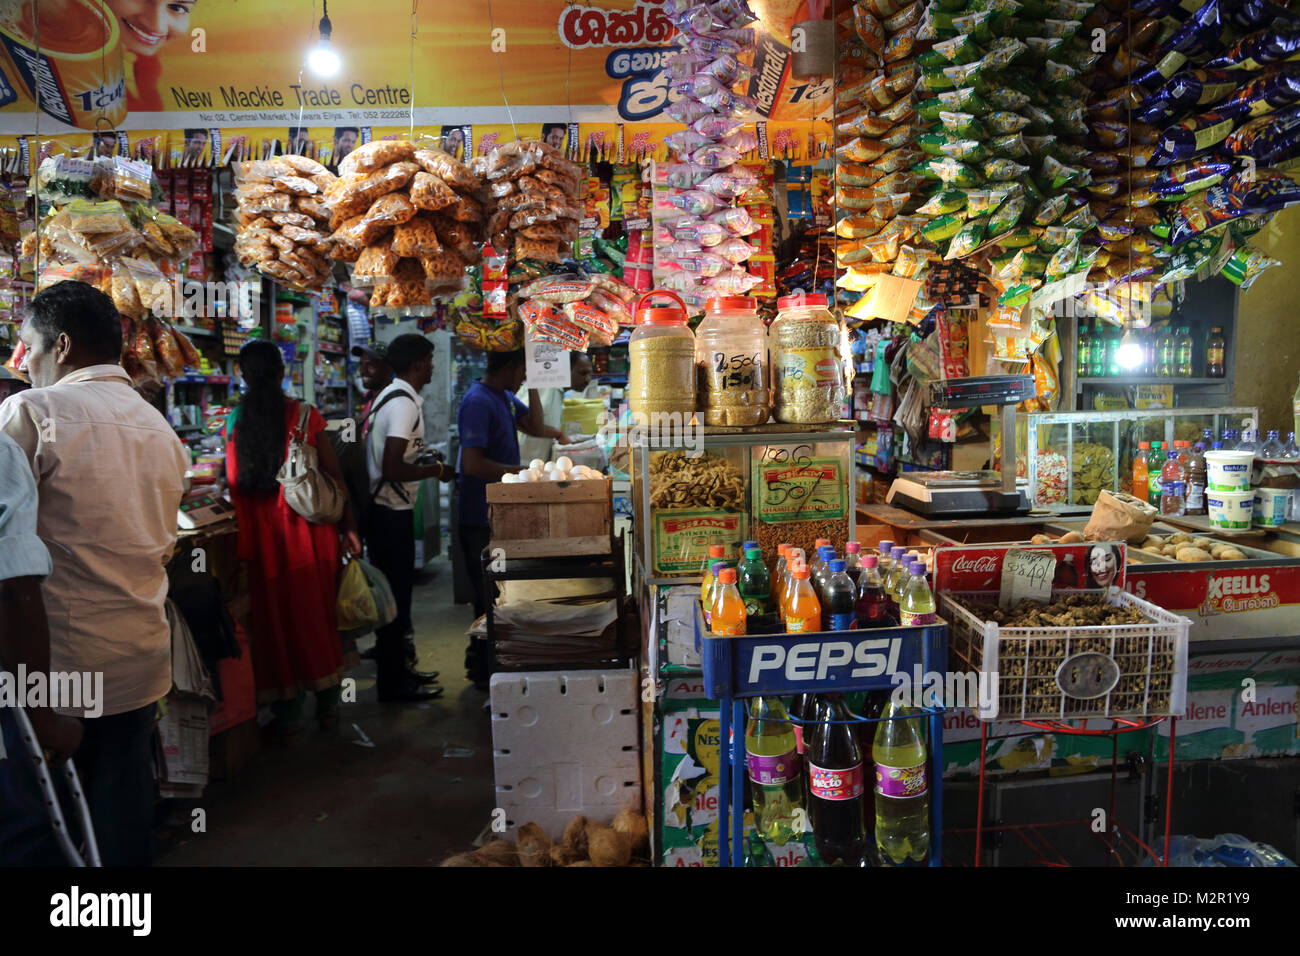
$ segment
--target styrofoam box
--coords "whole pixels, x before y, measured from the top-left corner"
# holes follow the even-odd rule
[[[510,834],[527,822],[537,823],[557,840],[574,817],[580,814],[608,823],[621,808],[640,801],[640,766],[638,752],[638,683],[636,670],[612,671],[586,670],[494,674],[490,679],[496,806],[504,809]]]

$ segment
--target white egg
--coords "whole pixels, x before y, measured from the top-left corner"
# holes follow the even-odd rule
[[[511,484],[518,483],[520,480],[516,474],[509,473],[502,476],[501,482],[504,484]]]
[[[557,469],[556,476],[556,481],[568,481],[573,480],[573,476],[570,471]]]
[[[544,471],[552,471],[557,467],[555,461],[548,461],[544,463],[543,468]]]
[[[557,469],[561,469],[567,471],[573,471],[573,461],[567,456],[561,456],[555,460]]]
[[[540,476],[535,472],[531,470],[527,472],[527,476],[526,481],[531,482],[536,482],[542,480]]]
[[[544,470],[544,463],[541,459],[535,458],[530,462],[528,467],[530,470],[539,471]]]

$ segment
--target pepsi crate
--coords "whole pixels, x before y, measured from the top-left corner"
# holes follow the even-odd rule
[[[742,637],[714,637],[707,632],[701,608],[697,608],[696,635],[707,696],[716,699],[808,693],[827,693],[890,689],[899,684],[894,675],[905,675],[909,681],[923,681],[925,674],[947,668],[947,625],[941,621],[925,627],[898,627],[845,631],[755,634]]]
[[[829,632],[758,634],[735,637],[714,637],[705,629],[702,604],[696,604],[695,630],[703,674],[704,693],[719,701],[719,740],[724,742],[719,770],[718,863],[724,866],[743,866],[744,733],[746,717],[745,698],[766,695],[850,692],[892,689],[905,683],[923,689],[928,675],[948,667],[947,624],[941,620],[923,627],[900,627]],[[923,710],[928,717],[929,775],[932,782],[930,867],[942,864],[942,804],[943,750],[942,701]]]
[[[1116,588],[1053,592],[1053,598],[1080,595],[1103,599],[1110,607],[1138,609],[1148,619],[1145,623],[1065,626],[1005,626],[981,618],[972,608],[978,604],[998,603],[998,591],[944,592],[940,594],[940,610],[951,623],[950,652],[954,671],[963,667],[996,676],[995,706],[985,706],[979,716],[984,720],[1075,720],[1089,718],[1117,718],[1134,719],[1182,715],[1185,710],[1189,620]]]

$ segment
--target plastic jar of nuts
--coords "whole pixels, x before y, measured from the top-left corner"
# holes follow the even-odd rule
[[[828,310],[826,296],[797,294],[778,299],[779,314],[769,330],[769,350],[774,373],[774,414],[777,421],[791,423],[824,423],[839,420],[846,397],[846,389],[841,351],[842,329],[839,320]]]
[[[673,415],[683,426],[692,419],[696,404],[695,337],[688,325],[685,305],[675,293],[655,290],[640,297],[634,309],[636,328],[629,338],[629,377],[627,400],[630,411],[639,424],[651,424],[650,416]],[[643,303],[661,296],[672,298],[677,303],[675,307],[643,307]]]
[[[764,424],[770,416],[770,385],[768,372],[767,329],[758,313],[755,299],[747,297],[720,297],[709,299],[705,305],[705,315],[696,331],[696,359],[698,375],[698,401],[706,424],[726,426],[754,426]]]

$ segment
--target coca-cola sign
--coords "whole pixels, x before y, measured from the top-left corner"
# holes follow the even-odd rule
[[[934,582],[936,592],[957,592],[996,591],[1000,590],[1002,565],[1006,554],[1011,550],[1050,554],[1056,559],[1052,588],[1053,592],[1073,590],[1097,590],[1113,586],[1124,588],[1125,578],[1126,544],[1103,542],[1056,545],[979,545],[936,548]]]
[[[952,569],[953,573],[991,573],[998,570],[998,561],[993,557],[987,555],[972,559],[959,555],[953,562]]]

